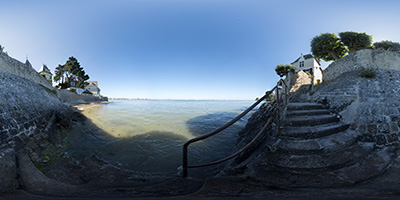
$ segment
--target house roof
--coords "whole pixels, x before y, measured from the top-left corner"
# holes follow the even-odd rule
[[[31,63],[29,61],[27,57],[25,63],[25,64],[32,67]]]
[[[41,72],[45,72],[51,74],[52,74],[49,68],[45,65],[43,65],[38,72],[41,73]]]
[[[315,58],[310,54],[305,54],[307,55],[303,55],[304,59],[306,59]],[[293,62],[291,64],[298,62],[301,57],[301,56],[298,58]]]
[[[314,56],[310,54],[305,54],[307,55],[301,55],[303,56],[305,60],[312,58],[313,58],[316,60],[314,61],[317,61],[318,65],[321,65],[320,60],[318,60],[314,58],[315,57]],[[301,56],[294,61],[295,62],[289,63],[292,64],[300,60]]]

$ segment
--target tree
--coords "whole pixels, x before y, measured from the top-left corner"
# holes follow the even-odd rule
[[[323,33],[313,38],[311,42],[311,51],[315,58],[319,59],[323,59],[325,61],[333,61],[337,60],[342,57],[345,56],[348,51],[347,49],[337,36],[333,33]]]
[[[275,70],[278,76],[279,75],[281,77],[286,76],[289,72],[293,72],[294,73],[296,69],[294,66],[290,65],[286,65],[280,64],[281,65],[277,65],[275,69]]]
[[[58,81],[60,83],[64,83],[65,81],[65,73],[66,69],[65,69],[64,65],[60,65],[59,63],[58,67],[55,68],[55,72],[54,81]]]
[[[382,41],[380,42],[376,42],[373,44],[374,48],[379,49],[387,50],[392,51],[400,51],[400,44],[398,42],[386,41]]]
[[[355,52],[358,48],[367,47],[371,47],[372,43],[372,36],[365,33],[361,33],[350,31],[345,31],[347,32],[343,32],[339,33],[340,39],[343,43],[350,51],[351,52]]]
[[[71,56],[64,65],[58,65],[58,67],[56,67],[55,73],[54,80],[59,82],[58,86],[62,89],[64,89],[73,86],[74,82],[76,87],[84,88],[87,84],[85,81],[89,79],[89,77],[85,72],[83,68],[84,67],[81,67],[79,63],[75,57]]]

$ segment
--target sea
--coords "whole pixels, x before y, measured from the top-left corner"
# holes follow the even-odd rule
[[[250,100],[114,100],[107,103],[95,104],[88,104],[76,106],[98,129],[76,129],[65,138],[68,145],[67,154],[80,158],[95,155],[115,165],[132,170],[146,172],[179,173],[179,168],[182,164],[182,146],[188,140],[208,133],[217,129],[233,119],[255,102]],[[189,145],[188,157],[189,165],[200,164],[220,159],[230,155],[233,151],[240,131],[244,128],[251,113],[255,111],[257,107],[255,109],[233,125],[222,132],[205,140]],[[198,169],[196,174],[202,174],[206,171],[212,171],[213,167],[206,169]]]

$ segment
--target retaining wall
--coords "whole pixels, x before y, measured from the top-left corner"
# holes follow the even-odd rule
[[[63,89],[58,89],[57,92],[57,96],[61,101],[65,103],[76,104],[81,104],[93,102],[97,102],[102,100],[102,98],[97,96],[87,94],[83,94],[79,95],[73,92]]]
[[[0,71],[10,73],[15,75],[32,81],[44,86],[45,87],[51,89],[53,88],[51,83],[42,76],[31,66],[21,62],[9,56],[4,53],[0,53]]]
[[[390,51],[374,49],[364,49],[353,52],[346,56],[330,64],[324,71],[324,81],[331,81],[343,73],[356,70],[360,70],[362,68],[371,68],[388,69],[400,71],[400,53]]]
[[[9,73],[0,72],[0,159],[0,192],[9,192],[13,191],[18,187],[16,153],[18,150],[16,143],[17,139],[28,138],[46,132],[50,120],[56,111],[65,106],[57,97],[54,90],[46,89],[37,83],[31,81]],[[20,148],[24,148],[24,143],[22,143]]]

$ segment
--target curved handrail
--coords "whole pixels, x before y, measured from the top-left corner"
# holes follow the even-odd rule
[[[231,159],[237,156],[246,150],[256,142],[261,136],[267,128],[272,121],[273,117],[276,115],[277,111],[278,110],[275,110],[272,115],[267,122],[254,138],[244,147],[235,153],[225,158],[219,160],[204,164],[196,165],[188,165],[187,168],[196,168],[209,166],[219,164],[226,161]]]
[[[183,146],[183,158],[182,169],[183,171],[182,176],[187,178],[188,174],[188,168],[195,168],[208,166],[218,164],[233,158],[237,156],[246,150],[252,145],[253,145],[266,129],[273,118],[277,113],[278,117],[278,128],[279,126],[279,110],[280,102],[279,87],[283,81],[285,87],[287,88],[286,83],[281,79],[274,88],[269,91],[255,103],[235,118],[223,126],[218,129],[204,135],[188,140]],[[230,126],[239,120],[259,104],[271,94],[276,89],[276,98],[277,108],[259,133],[244,147],[240,150],[234,154],[225,158],[212,162],[205,164],[188,166],[188,158],[187,160],[188,147],[190,144],[207,138],[212,136],[222,131]],[[286,95],[286,102],[287,104],[288,94],[284,94]]]

